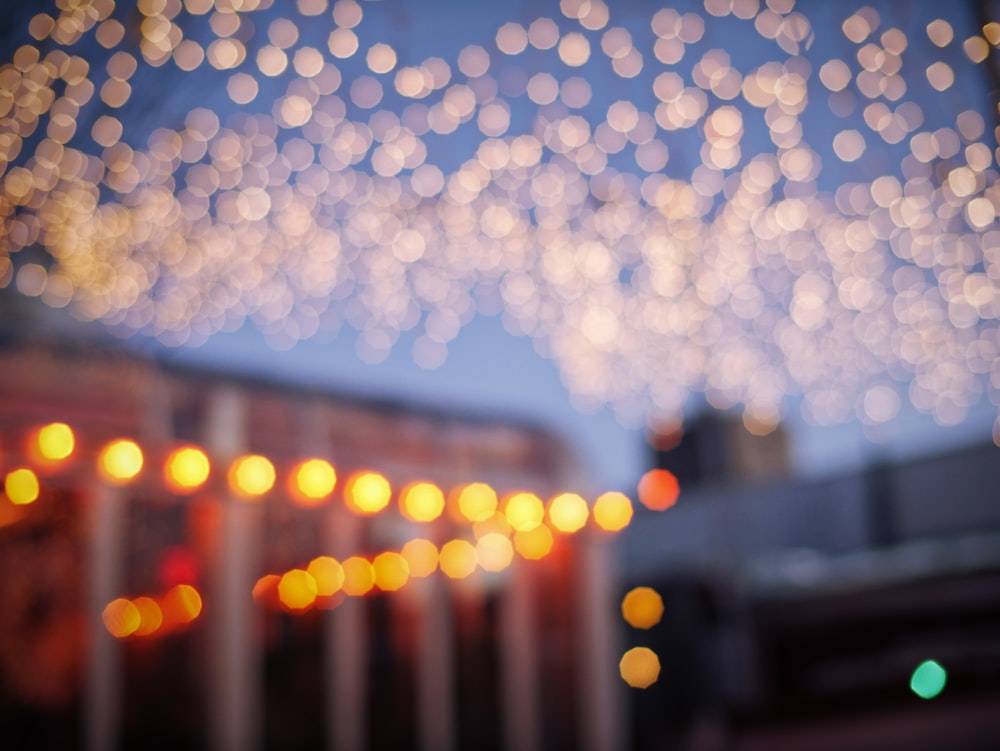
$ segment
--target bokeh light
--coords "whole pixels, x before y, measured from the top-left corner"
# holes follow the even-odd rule
[[[111,484],[122,485],[127,483],[136,477],[142,470],[144,458],[140,447],[133,441],[126,439],[119,439],[110,442],[103,447],[98,456],[98,467],[103,478]]]
[[[676,477],[666,469],[654,469],[645,473],[641,478],[638,484],[638,496],[641,503],[651,510],[662,511],[668,509],[676,503],[680,490]]]
[[[593,511],[593,517],[596,524],[602,529],[609,532],[617,532],[629,525],[633,515],[632,501],[628,497],[618,491],[609,491],[598,497],[594,504]]]
[[[554,540],[551,530],[543,524],[526,531],[517,531],[514,535],[514,546],[517,552],[524,558],[530,560],[539,560],[545,557],[552,551]]]
[[[510,526],[517,531],[529,531],[539,526],[543,522],[545,510],[541,500],[535,494],[528,492],[516,492],[506,498],[503,508],[503,512]]]
[[[589,509],[585,500],[577,494],[571,493],[564,493],[556,496],[549,502],[548,511],[548,517],[551,524],[556,530],[565,533],[573,533],[583,528],[586,524],[589,514]]]
[[[420,538],[414,538],[405,543],[400,554],[406,559],[411,577],[420,578],[428,576],[436,571],[438,567],[438,550],[434,543],[426,539]]]
[[[75,437],[71,428],[65,423],[58,422],[45,425],[38,429],[33,437],[31,453],[44,463],[55,463],[63,461],[73,454],[75,447]]]
[[[116,638],[124,638],[133,634],[141,626],[141,615],[139,610],[133,602],[126,598],[118,598],[109,602],[102,612],[102,619],[108,632]]]
[[[631,687],[645,689],[657,681],[659,677],[661,666],[657,654],[652,650],[646,647],[634,647],[625,652],[619,663],[619,671],[623,680]]]
[[[159,603],[163,614],[164,625],[183,625],[191,622],[198,618],[202,611],[203,602],[200,593],[193,586],[186,584],[180,584],[170,588]]]
[[[930,699],[939,695],[944,689],[947,678],[947,672],[941,664],[934,660],[925,660],[912,673],[910,681],[910,690],[922,699]]]
[[[290,496],[299,505],[305,507],[317,506],[326,500],[332,493],[336,485],[337,476],[334,467],[328,462],[322,459],[312,458],[298,463],[293,469],[290,476]]]
[[[406,585],[410,576],[410,571],[407,559],[399,553],[387,551],[376,556],[372,561],[375,577],[375,586],[384,591],[396,591]]]
[[[375,583],[375,571],[370,561],[362,556],[351,556],[342,562],[343,581],[342,586],[343,592],[350,596],[362,596],[371,591]]]
[[[210,465],[207,455],[200,449],[194,446],[181,446],[173,450],[167,457],[164,464],[164,476],[165,482],[170,489],[177,493],[190,493],[199,488],[207,481],[210,471]]]
[[[349,508],[361,514],[374,514],[385,508],[391,498],[391,487],[387,479],[379,473],[366,471],[355,474],[348,480],[345,490],[345,499]]]
[[[274,466],[268,458],[255,454],[249,454],[238,458],[231,464],[228,477],[230,487],[239,496],[246,499],[256,499],[266,494],[273,488],[276,478],[276,474]]]
[[[139,615],[139,625],[134,629],[133,633],[137,636],[146,636],[155,633],[161,626],[163,622],[163,614],[159,605],[153,598],[142,596],[134,599],[132,602]]]
[[[278,586],[278,596],[282,605],[290,611],[302,611],[308,609],[315,603],[318,592],[317,582],[308,571],[300,569],[293,569],[282,574]]]
[[[495,490],[485,483],[470,483],[460,489],[458,495],[458,505],[461,515],[470,522],[477,522],[486,520],[494,514],[498,505],[498,499]]]
[[[475,547],[476,560],[481,568],[486,571],[496,572],[501,571],[510,566],[514,555],[514,548],[510,540],[506,535],[496,532],[492,532],[484,535],[477,540]]]
[[[702,397],[718,409],[741,408],[748,428],[767,431],[795,404],[808,422],[886,422],[911,406],[944,425],[960,423],[973,408],[1000,403],[1000,384],[994,372],[1000,291],[995,283],[998,200],[994,116],[982,86],[998,29],[922,3],[906,14],[800,3],[714,0],[683,9],[636,6],[614,17],[606,2],[562,2],[557,13],[519,17],[492,5],[488,28],[439,47],[430,58],[386,36],[385,20],[352,1],[304,0],[281,8],[254,0],[225,8],[200,0],[145,3],[141,28],[129,34],[123,9],[105,3],[95,17],[73,8],[12,18],[0,127],[0,285],[86,320],[149,334],[172,346],[203,343],[212,333],[252,322],[276,348],[350,327],[361,360],[379,362],[413,330],[412,359],[426,369],[445,363],[450,344],[482,303],[553,358],[576,402],[587,408],[610,403],[629,424],[681,418]],[[161,89],[180,93],[160,107],[140,94]],[[882,390],[890,382],[900,403],[896,412]],[[839,47],[817,35],[828,28]]]
[[[16,505],[27,505],[37,500],[40,494],[40,487],[38,478],[30,468],[17,468],[7,473],[4,482],[4,490],[9,500]]]
[[[444,495],[440,488],[430,482],[417,482],[409,485],[403,489],[400,499],[400,508],[404,516],[412,521],[419,522],[429,522],[439,517],[444,509],[445,503]]]
[[[640,629],[648,629],[659,623],[664,611],[664,605],[661,597],[654,589],[647,587],[636,587],[629,591],[622,600],[621,609],[623,617],[632,627]]]
[[[468,577],[475,571],[477,564],[476,547],[465,539],[452,539],[442,545],[439,552],[438,563],[440,570],[448,577],[454,579],[462,579]]]
[[[340,590],[344,582],[344,571],[340,562],[329,556],[319,556],[310,561],[306,569],[313,579],[316,586],[316,593],[318,597],[330,597]]]

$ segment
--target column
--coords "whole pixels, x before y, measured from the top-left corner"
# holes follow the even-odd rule
[[[501,640],[500,644],[504,740],[504,747],[510,751],[541,751],[541,719],[539,715],[540,698],[538,649],[534,613],[532,572],[522,561],[515,559],[510,568],[510,579],[501,603]]]
[[[103,623],[103,610],[110,601],[121,595],[123,580],[122,570],[123,538],[126,508],[124,493],[121,489],[109,487],[95,480],[90,489],[88,504],[90,590],[87,603],[90,638],[90,651],[86,674],[85,709],[85,748],[89,751],[110,751],[118,747],[121,713],[122,677],[122,648],[118,641],[108,633]]]
[[[207,682],[209,687],[209,718],[210,748],[214,751],[252,751],[260,746],[261,666],[254,635],[255,616],[251,593],[255,581],[257,548],[260,540],[261,510],[257,502],[245,502],[226,491],[220,501],[220,523],[208,583],[210,590],[205,609],[208,620]],[[206,444],[210,453],[221,461],[218,471],[225,472],[229,461],[245,449],[245,436],[243,395],[234,388],[222,387],[211,394],[206,429]]]

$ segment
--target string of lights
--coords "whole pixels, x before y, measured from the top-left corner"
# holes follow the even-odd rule
[[[544,559],[553,549],[557,535],[574,535],[589,524],[606,533],[615,533],[626,527],[633,517],[632,501],[625,494],[614,491],[602,494],[591,504],[576,493],[558,493],[546,504],[534,492],[518,491],[500,497],[490,485],[478,481],[460,486],[447,495],[435,484],[421,480],[407,485],[397,493],[399,515],[415,524],[426,525],[446,515],[453,524],[471,527],[471,539],[450,537],[439,545],[422,535],[408,540],[400,550],[387,550],[374,555],[352,555],[340,561],[324,554],[302,566],[260,577],[251,593],[261,604],[295,613],[336,605],[340,596],[363,596],[373,591],[395,592],[414,579],[424,578],[439,570],[450,579],[464,579],[478,570],[500,572],[512,564],[515,553],[528,561]],[[75,431],[67,423],[55,422],[29,430],[22,441],[24,462],[17,462],[4,473],[5,497],[15,506],[31,506],[43,496],[44,483],[56,482],[59,473],[92,461],[94,474],[103,483],[122,488],[141,482],[149,473],[149,456],[161,456],[159,478],[165,491],[181,498],[211,488],[212,467],[227,464],[213,460],[197,445],[183,444],[166,451],[149,450],[128,437],[105,442],[92,457],[80,455]],[[161,596],[118,597],[107,604],[103,613],[104,626],[117,638],[170,633],[198,619],[203,602],[191,576],[183,577]],[[313,457],[293,463],[286,472],[285,497],[299,508],[312,509],[329,504],[337,485],[336,470],[327,460]],[[260,454],[244,454],[228,463],[224,487],[239,502],[258,503],[280,486],[275,462]],[[394,493],[388,479],[377,471],[354,472],[342,491],[344,506],[356,515],[369,517],[385,512]],[[638,499],[649,508],[661,510],[671,507],[679,492],[676,481],[666,470],[652,470],[640,480]]]
[[[902,18],[888,6],[796,6],[793,0],[709,0],[667,8],[568,0],[482,31],[473,23],[426,58],[392,36],[391,9],[344,0],[299,0],[294,6],[262,0],[139,0],[137,13],[110,0],[87,0],[26,18],[22,41],[0,71],[0,284],[124,331],[142,331],[173,345],[195,344],[251,321],[277,349],[348,326],[356,330],[358,357],[377,362],[407,334],[417,364],[435,369],[464,324],[478,313],[502,313],[509,331],[533,337],[540,352],[553,358],[574,398],[585,407],[611,402],[625,419],[677,420],[694,393],[720,408],[742,406],[747,426],[758,433],[772,428],[796,401],[811,422],[889,422],[908,401],[943,424],[955,424],[984,399],[1000,403],[1000,288],[995,109],[986,95],[1000,24],[972,18],[969,7],[918,4]],[[716,45],[725,33],[746,41],[731,50]],[[413,23],[435,23],[421,4]]]

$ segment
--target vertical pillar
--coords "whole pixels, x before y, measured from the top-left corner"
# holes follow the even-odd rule
[[[246,503],[226,492],[221,501],[221,522],[209,585],[211,589],[207,603],[209,652],[208,656],[209,714],[210,748],[214,751],[252,751],[260,746],[261,673],[253,632],[255,620],[251,593],[255,578],[256,551],[260,537],[261,509],[253,503]],[[224,461],[232,459],[244,449],[245,433],[243,396],[233,388],[221,388],[211,395],[206,430],[206,445],[213,455]]]
[[[95,482],[88,499],[90,551],[89,564],[91,582],[88,600],[88,626],[90,633],[90,651],[86,677],[85,708],[85,748],[89,751],[113,751],[118,745],[121,710],[122,682],[121,678],[122,658],[121,646],[105,629],[102,616],[104,607],[122,592],[122,548],[126,509],[123,491]]]
[[[418,583],[425,586],[426,596],[422,599],[419,620],[419,639],[417,669],[417,725],[420,751],[452,751],[455,747],[456,716],[455,711],[454,625],[448,584],[440,573]]]
[[[501,664],[504,746],[509,751],[541,751],[541,734],[539,668],[531,573],[522,561],[515,560],[510,567],[510,580],[501,602]]]
[[[367,746],[368,645],[365,603],[363,598],[346,597],[336,609],[326,613],[324,648],[324,683],[327,706],[327,748],[331,751],[363,751]],[[357,553],[361,542],[362,520],[342,508],[334,508],[326,517],[326,544],[332,555],[340,560]]]
[[[606,749],[628,747],[627,739],[623,737],[622,708],[623,699],[620,680],[617,675],[616,668],[621,652],[615,627],[618,608],[614,601],[612,561],[608,541],[581,533],[577,539],[577,553],[580,559],[578,588],[579,598],[577,657],[581,679],[579,683],[579,733],[584,751],[602,751]]]

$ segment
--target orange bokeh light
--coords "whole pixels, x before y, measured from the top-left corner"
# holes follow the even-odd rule
[[[517,492],[507,498],[504,508],[504,513],[510,526],[517,531],[528,531],[540,525],[544,517],[544,506],[539,498],[535,494],[527,492]]]
[[[494,489],[485,483],[471,483],[461,488],[458,494],[458,505],[461,515],[470,522],[478,522],[487,520],[495,513],[498,505],[497,495]]]
[[[317,588],[317,595],[321,597],[330,597],[340,590],[344,582],[344,573],[343,568],[337,560],[329,556],[320,556],[311,560],[307,567],[307,571],[314,578]]]
[[[98,467],[103,478],[110,483],[118,485],[124,485],[137,476],[142,469],[144,460],[140,447],[133,441],[126,439],[117,439],[106,444],[101,450],[98,456]]]
[[[589,511],[587,503],[580,495],[572,493],[562,493],[551,500],[548,507],[548,516],[551,523],[558,531],[566,533],[573,533],[584,527],[589,516]]]
[[[639,629],[648,629],[657,624],[661,620],[664,610],[664,605],[661,597],[654,589],[647,587],[636,587],[629,591],[622,600],[621,607],[623,618],[633,627]]]
[[[620,492],[612,491],[602,494],[596,501],[593,508],[593,517],[595,522],[600,528],[610,532],[617,532],[629,524],[633,515],[633,510],[631,500]]]
[[[6,475],[4,483],[4,490],[11,503],[18,505],[24,505],[32,503],[37,500],[40,494],[40,485],[37,477],[31,469],[22,467],[11,471]]]
[[[454,539],[445,543],[441,548],[439,554],[439,567],[449,578],[458,579],[467,577],[475,571],[477,565],[476,548],[469,541],[461,539]]]
[[[404,544],[401,553],[408,563],[410,576],[416,578],[421,578],[431,575],[438,567],[438,549],[431,541],[421,538],[415,538]]]
[[[345,499],[349,507],[356,512],[364,514],[374,514],[385,508],[391,497],[391,487],[387,479],[379,473],[364,471],[353,475],[348,481],[345,491]]]
[[[631,686],[635,688],[646,688],[658,680],[661,667],[658,657],[655,652],[646,647],[635,647],[627,651],[620,660],[619,669],[622,679]]]
[[[406,585],[410,576],[409,566],[405,557],[399,553],[393,552],[383,552],[375,557],[372,563],[375,573],[375,585],[384,591],[395,591]]]
[[[124,638],[136,632],[141,623],[141,613],[134,603],[126,598],[118,598],[109,602],[102,612],[102,619],[108,632],[116,638]]]
[[[200,615],[203,605],[201,596],[193,586],[181,584],[170,589],[163,598],[160,604],[163,613],[165,625],[185,624],[194,620]]]
[[[278,586],[278,596],[280,601],[288,610],[300,611],[310,608],[315,602],[318,591],[316,582],[312,575],[303,569],[292,569],[281,576]]]
[[[342,566],[344,578],[342,589],[344,593],[350,596],[361,596],[370,592],[375,583],[375,571],[371,563],[365,558],[358,556],[353,556],[343,561]]]
[[[551,552],[554,542],[552,533],[546,525],[540,525],[528,531],[517,531],[514,536],[514,547],[523,558],[531,560],[538,560],[545,557]]]
[[[273,464],[264,456],[251,454],[240,457],[233,462],[230,468],[228,478],[231,489],[241,496],[248,499],[256,499],[265,494],[273,488],[276,478],[276,473]]]
[[[252,590],[252,596],[254,600],[259,602],[270,608],[277,608],[281,605],[278,596],[278,585],[281,579],[280,575],[274,574],[266,574],[257,580]]]
[[[181,446],[173,450],[166,459],[164,465],[164,480],[168,487],[174,492],[183,494],[192,492],[200,487],[207,481],[210,471],[210,465],[207,455],[200,449],[194,446]]]
[[[676,477],[666,469],[654,469],[645,473],[640,480],[638,486],[638,496],[641,503],[651,510],[661,511],[673,506],[679,495],[680,489]]]
[[[318,457],[301,461],[292,471],[289,484],[292,498],[299,506],[310,507],[319,505],[325,501],[333,491],[336,485],[337,476],[334,467],[328,462]]]
[[[439,517],[444,509],[445,503],[444,494],[438,486],[428,482],[416,482],[404,488],[400,500],[400,508],[404,516],[414,522],[429,522]]]
[[[132,601],[140,616],[140,622],[138,627],[134,630],[134,634],[138,636],[144,636],[149,635],[157,631],[163,623],[163,613],[158,603],[150,597],[139,597]]]

